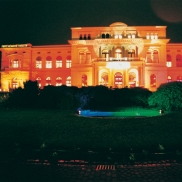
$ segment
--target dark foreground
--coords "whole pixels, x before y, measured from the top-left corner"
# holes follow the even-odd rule
[[[182,182],[182,163],[178,163],[175,161],[161,161],[156,163],[152,162],[144,163],[136,163],[129,165],[123,165],[101,164],[103,165],[95,164],[90,165],[88,164],[75,164],[73,163],[67,164],[60,160],[58,163],[49,163],[49,161],[28,161],[24,163],[15,163],[13,161],[10,163],[3,162],[1,165],[0,176],[0,182],[63,182],[80,182],[84,181],[89,182],[123,182],[150,182],[148,181],[157,182]]]

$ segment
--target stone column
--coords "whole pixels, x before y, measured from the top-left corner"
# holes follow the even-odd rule
[[[123,83],[123,87],[129,87],[129,80],[128,73],[128,69],[124,69],[123,72],[123,78],[124,76]]]

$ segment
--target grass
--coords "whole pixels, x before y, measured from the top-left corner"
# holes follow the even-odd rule
[[[66,148],[74,149],[78,148],[89,149],[98,149],[103,150],[113,148],[117,150],[134,149],[139,149],[143,150],[151,149],[156,150],[160,144],[167,150],[174,150],[181,149],[182,143],[182,113],[172,113],[161,116],[138,118],[98,118],[80,117],[73,113],[66,111],[66,112],[55,110],[14,110],[0,110],[0,143],[1,147],[10,148],[20,147],[21,148],[30,148],[39,149],[43,146],[48,149],[68,149]]]

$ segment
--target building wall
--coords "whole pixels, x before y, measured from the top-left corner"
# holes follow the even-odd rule
[[[139,26],[131,27],[121,22],[116,22],[107,27],[81,27],[71,28],[71,39],[68,41],[69,45],[55,45],[33,46],[29,44],[3,45],[0,49],[2,53],[1,64],[1,90],[10,90],[17,87],[23,87],[23,82],[30,80],[37,80],[42,88],[47,85],[64,85],[81,87],[84,86],[94,86],[103,84],[109,87],[120,87],[141,86],[154,91],[163,83],[171,81],[182,81],[182,43],[174,44],[169,43],[169,39],[166,36],[166,26]]]

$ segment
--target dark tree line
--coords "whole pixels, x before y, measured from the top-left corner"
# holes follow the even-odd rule
[[[122,107],[128,107],[135,106],[144,107],[148,107],[148,99],[152,93],[147,89],[141,88],[139,87],[133,88],[111,89],[104,86],[92,86],[79,88],[72,86],[73,87],[68,87],[64,85],[60,86],[46,86],[42,89],[39,89],[37,81],[28,81],[24,83],[24,88],[18,88],[12,91],[7,98],[4,103],[4,107],[21,108],[42,108],[51,109],[72,110],[76,110],[77,108],[95,110],[115,110]]]

